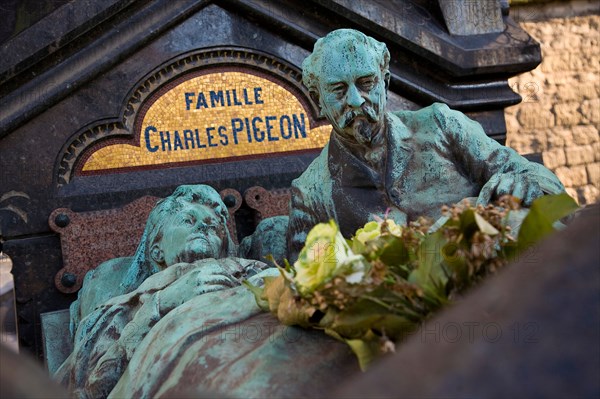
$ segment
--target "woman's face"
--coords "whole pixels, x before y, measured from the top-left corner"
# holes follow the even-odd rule
[[[211,258],[220,258],[226,256],[226,248],[227,241],[226,227],[220,220],[213,209],[204,205],[188,203],[163,226],[163,235],[158,247],[163,251],[166,267],[181,262],[190,263],[200,259]]]

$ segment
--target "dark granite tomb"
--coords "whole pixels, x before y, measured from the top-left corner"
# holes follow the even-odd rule
[[[344,27],[357,29],[387,44],[392,56],[389,108],[418,108],[439,100],[479,121],[489,135],[503,143],[505,136],[503,109],[521,100],[507,85],[507,78],[535,67],[541,60],[539,45],[510,18],[505,2],[492,2],[495,11],[482,16],[491,19],[482,25],[475,9],[461,11],[442,9],[436,1],[410,0],[362,2],[350,0],[220,0],[182,1],[78,0],[51,7],[50,12],[1,44],[0,71],[0,230],[3,248],[13,262],[21,350],[43,357],[39,314],[68,307],[77,294],[65,292],[65,286],[78,284],[74,277],[57,274],[66,266],[59,236],[50,226],[66,227],[70,221],[65,213],[51,214],[60,207],[77,213],[118,209],[144,196],[166,197],[179,184],[208,183],[218,190],[233,189],[242,194],[249,188],[257,185],[270,190],[287,188],[319,152],[318,144],[295,144],[314,128],[327,128],[300,82],[300,66],[317,39],[332,30]],[[181,94],[181,112],[223,106],[223,115],[215,111],[215,118],[229,118],[230,125],[208,127],[198,135],[170,130],[169,137],[158,124],[176,121],[174,110],[164,109],[162,101],[170,93]],[[228,205],[236,208],[238,239],[253,232],[257,212],[233,194]],[[287,91],[299,111],[250,117],[254,105],[276,106],[279,87]],[[220,91],[189,90],[193,82],[215,83],[218,76],[224,77]],[[216,153],[200,159],[188,151],[203,148]],[[248,137],[240,153],[232,150],[240,137]],[[133,147],[146,153],[138,158],[124,149]],[[265,150],[250,150],[258,142],[273,146]],[[102,244],[107,251],[114,246],[109,234]],[[163,157],[148,164],[149,154]],[[466,29],[455,34],[458,20]],[[238,86],[226,87],[227,79],[233,79]],[[236,109],[251,113],[237,117]],[[253,82],[263,82],[267,91]]]

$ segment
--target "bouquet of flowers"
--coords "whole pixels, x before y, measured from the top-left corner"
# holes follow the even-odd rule
[[[286,262],[279,276],[266,278],[263,288],[250,286],[261,309],[272,312],[283,324],[320,329],[329,335],[348,344],[358,358],[362,370],[381,353],[393,351],[396,343],[416,329],[435,312],[448,304],[486,276],[494,273],[545,236],[554,231],[557,221],[577,208],[577,204],[566,194],[538,198],[527,212],[520,208],[517,198],[507,196],[486,207],[464,203],[442,209],[443,217],[436,222],[423,218],[406,226],[398,226],[393,220],[385,219],[368,222],[349,239],[344,238],[333,221],[316,225],[308,234],[305,245],[293,266]],[[510,224],[518,214],[526,214],[515,237]]]

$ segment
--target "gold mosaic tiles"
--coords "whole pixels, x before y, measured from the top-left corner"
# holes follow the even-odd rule
[[[123,144],[109,144],[95,151],[87,160],[82,169],[83,173],[118,168],[140,167],[165,164],[228,159],[240,157],[322,148],[329,138],[330,125],[312,126],[309,112],[292,92],[267,78],[240,71],[222,71],[193,77],[178,84],[150,100],[137,117],[136,128],[137,145]]]

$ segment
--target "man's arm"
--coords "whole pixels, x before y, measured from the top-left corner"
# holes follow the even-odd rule
[[[529,161],[510,148],[501,145],[487,136],[479,123],[470,119],[462,113],[450,109],[444,104],[434,104],[434,116],[440,128],[448,139],[447,143],[455,154],[455,159],[463,165],[464,171],[475,181],[481,183],[481,189],[477,203],[486,204],[498,197],[509,194],[522,199],[523,205],[529,206],[534,199],[545,194],[556,194],[564,191],[564,187],[555,175],[542,165]]]

